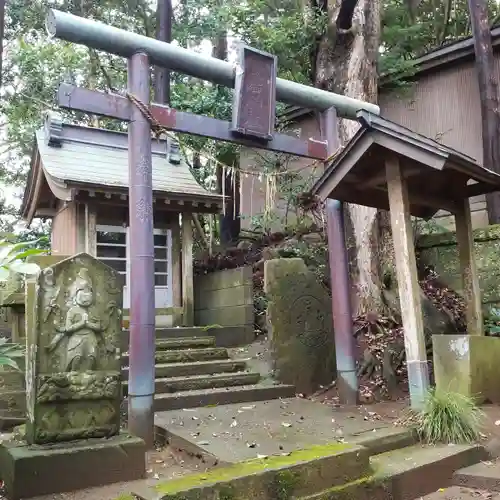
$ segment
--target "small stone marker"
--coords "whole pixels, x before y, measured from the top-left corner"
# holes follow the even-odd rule
[[[123,278],[113,269],[87,254],[79,254],[41,270],[33,284],[33,300],[27,302],[27,347],[26,380],[27,405],[26,442],[13,441],[0,444],[0,468],[9,498],[22,498],[66,491],[145,477],[145,446],[142,440],[120,432],[121,376],[121,353]],[[25,481],[35,470],[38,477],[37,481]]]

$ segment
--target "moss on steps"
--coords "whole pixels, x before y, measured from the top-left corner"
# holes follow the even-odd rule
[[[336,443],[329,445],[317,446],[297,451],[287,455],[256,459],[215,469],[203,474],[192,474],[179,479],[158,484],[153,488],[151,497],[163,500],[286,500],[307,495],[318,489],[322,490],[353,481],[370,473],[369,454],[365,448],[353,445]]]

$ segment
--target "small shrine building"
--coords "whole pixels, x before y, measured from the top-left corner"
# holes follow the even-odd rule
[[[100,259],[121,273],[128,284],[130,235],[129,231],[128,162],[128,134],[103,129],[64,123],[58,113],[47,112],[44,127],[37,131],[32,156],[30,169],[21,207],[22,216],[29,224],[35,217],[52,219],[51,251],[53,255],[70,256],[80,252],[85,252]],[[180,325],[193,326],[193,236],[192,213],[220,213],[223,208],[223,197],[207,190],[196,181],[180,152],[178,143],[170,139],[160,139],[152,142],[152,164],[155,270],[155,305],[158,315],[165,319],[164,326]],[[124,310],[130,307],[129,289],[126,285],[124,295]]]

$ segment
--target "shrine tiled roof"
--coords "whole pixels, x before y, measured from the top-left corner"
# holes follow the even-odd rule
[[[60,123],[55,125],[46,123],[45,127],[36,132],[34,153],[30,172],[24,196],[22,211],[26,213],[27,205],[34,203],[29,200],[32,190],[29,185],[35,182],[35,170],[41,170],[51,191],[56,198],[66,201],[71,200],[75,189],[85,189],[113,191],[123,191],[129,188],[128,150],[128,138],[126,133],[116,132],[97,128]],[[152,140],[152,176],[153,192],[177,200],[186,200],[201,203],[222,204],[222,196],[209,191],[197,182],[179,151],[177,144],[170,139]]]

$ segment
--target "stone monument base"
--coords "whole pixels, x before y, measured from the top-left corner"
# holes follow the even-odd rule
[[[5,441],[0,446],[0,476],[5,488],[8,500],[14,500],[70,491],[109,484],[117,482],[143,479],[146,475],[145,443],[140,439],[124,433],[107,439],[93,439],[46,445],[28,445],[24,442],[14,441]]]
[[[475,398],[478,404],[489,402],[495,404],[500,403],[500,339],[496,337],[461,335],[433,335],[433,352],[435,383],[437,389],[457,392]]]

